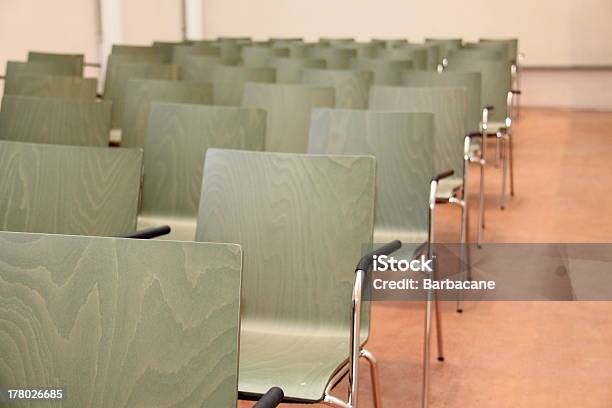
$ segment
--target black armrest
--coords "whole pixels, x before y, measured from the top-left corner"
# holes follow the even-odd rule
[[[515,95],[520,95],[521,93],[521,91],[519,90],[511,90],[510,92]]]
[[[119,236],[121,238],[144,239],[150,239],[161,236],[169,234],[171,230],[170,226],[166,225],[163,226],[155,227],[139,231],[136,231]]]
[[[440,180],[451,176],[454,175],[454,170],[451,169],[440,173],[436,175],[432,178],[432,182],[433,181],[439,182]]]
[[[487,111],[492,111],[494,110],[494,106],[490,105],[488,106],[486,106],[483,108],[489,110]]]
[[[278,387],[272,387],[265,393],[253,407],[254,408],[274,408],[278,406],[281,402],[284,397],[284,393],[282,389]]]
[[[473,138],[482,137],[482,133],[480,132],[472,132],[467,135],[467,136],[471,138]]]
[[[357,265],[356,270],[367,272],[371,266],[373,261],[373,256],[388,255],[394,252],[400,248],[402,244],[400,240],[394,240],[377,249],[374,250],[367,254],[362,257]]]

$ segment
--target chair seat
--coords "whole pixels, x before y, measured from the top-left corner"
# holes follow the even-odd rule
[[[172,228],[170,234],[156,238],[162,240],[185,241],[195,241],[195,236],[197,224],[195,218],[186,218],[188,217],[180,218],[161,217],[138,215],[137,230],[141,230],[166,225],[168,225]]]
[[[455,195],[459,191],[463,188],[463,181],[461,177],[454,176],[440,180],[437,191],[436,196],[436,200],[446,201]]]
[[[259,330],[241,329],[240,343],[239,392],[245,396],[262,395],[272,386],[278,386],[282,388],[287,399],[315,402],[322,400],[327,386],[332,377],[348,360],[349,346],[348,329],[343,333],[313,333],[294,331],[295,327],[287,327],[285,332],[276,331],[269,327]]]

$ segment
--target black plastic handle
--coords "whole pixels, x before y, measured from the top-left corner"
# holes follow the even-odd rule
[[[483,108],[489,110],[487,111],[492,111],[494,110],[494,106],[490,105],[488,106],[486,106]]]
[[[521,93],[521,91],[519,90],[511,90],[510,92],[515,95],[520,95]]]
[[[480,132],[472,132],[468,134],[468,137],[473,138],[482,137],[482,133]]]
[[[451,176],[454,175],[454,170],[450,169],[443,172],[439,173],[432,178],[432,182],[433,181],[439,182],[440,180]]]
[[[136,231],[119,236],[121,238],[144,239],[150,239],[169,234],[171,231],[171,227],[167,225],[155,227],[138,231]]]
[[[281,388],[277,387],[272,387],[265,393],[253,407],[254,408],[275,408],[280,404],[284,397],[284,392]]]
[[[371,266],[373,261],[373,256],[388,255],[392,253],[401,248],[402,244],[400,240],[395,240],[386,244],[381,247],[374,250],[367,254],[362,257],[357,265],[356,270],[361,270],[367,272]]]

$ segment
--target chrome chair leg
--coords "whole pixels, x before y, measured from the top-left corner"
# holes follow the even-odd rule
[[[427,296],[425,315],[424,331],[425,331],[424,337],[423,360],[423,372],[421,408],[427,408],[429,400],[430,352],[431,323],[433,300],[433,293],[432,289],[429,289]]]
[[[510,184],[510,196],[514,197],[514,177],[513,172],[514,174],[513,152],[513,145],[512,141],[513,137],[511,128],[509,128],[508,131],[507,135],[508,141],[508,158],[507,158],[509,162]]]
[[[502,181],[501,192],[501,197],[500,206],[501,210],[505,210],[506,194],[506,183],[508,175],[508,166],[509,162],[507,159],[508,155],[507,153],[508,145],[507,140],[507,135],[504,134],[503,139],[502,137],[503,145],[504,157],[502,165],[503,165]]]
[[[382,408],[381,398],[381,394],[379,378],[380,378],[379,371],[378,363],[374,355],[366,349],[361,349],[360,356],[364,358],[368,361],[370,368],[371,379],[373,396],[374,408]]]
[[[494,163],[494,167],[497,168],[498,168],[499,164],[500,152],[500,138],[501,136],[499,132],[497,132],[496,137],[495,159]]]
[[[479,213],[477,233],[477,244],[479,248],[481,247],[483,231],[485,227],[485,216],[484,212],[485,202],[485,196],[484,192],[485,184],[484,177],[485,161],[483,157],[479,162],[480,170],[480,181],[479,204]]]

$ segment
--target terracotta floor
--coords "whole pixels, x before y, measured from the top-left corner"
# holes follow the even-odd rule
[[[612,302],[475,302],[466,305],[463,315],[455,313],[453,304],[446,304],[443,311],[445,363],[432,360],[430,407],[466,408],[479,407],[511,408],[612,407]],[[515,171],[516,195],[502,212],[499,208],[500,170],[488,166],[486,242],[612,242],[612,236],[612,133],[612,113],[523,109],[515,131]],[[420,403],[423,320],[422,304],[378,302],[373,307],[371,338],[367,346],[379,359],[384,408],[418,407]],[[436,230],[440,241],[455,241],[458,234],[457,222],[458,210],[446,206],[439,208]],[[361,364],[360,408],[372,407],[370,382],[366,364]],[[345,383],[337,387],[336,395],[345,396]],[[473,211],[471,232],[474,236],[476,215]],[[241,402],[239,407],[249,407],[253,403]],[[478,176],[474,173],[472,184],[476,185]]]

